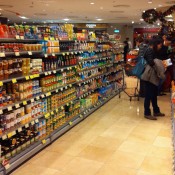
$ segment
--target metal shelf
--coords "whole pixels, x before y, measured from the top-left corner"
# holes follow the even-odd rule
[[[12,44],[12,42],[17,43],[35,43],[40,41],[42,40],[36,39],[22,39],[8,38],[0,38],[0,42],[5,43],[11,42]]]
[[[91,58],[84,58],[78,61],[78,62],[82,63],[83,62],[94,61],[98,60],[97,61],[101,60],[105,60],[111,57],[106,56],[105,57]]]

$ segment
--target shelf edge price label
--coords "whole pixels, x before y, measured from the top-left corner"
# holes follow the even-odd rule
[[[46,54],[44,54],[44,57],[47,58],[49,56]]]
[[[16,39],[20,39],[20,36],[18,35],[15,36]]]
[[[52,110],[51,115],[54,115],[54,112]]]
[[[34,75],[30,75],[30,79],[33,79],[34,77]]]
[[[80,118],[83,118],[83,115],[80,115]]]
[[[31,121],[31,122],[32,127],[35,123],[34,121]]]
[[[40,100],[40,97],[38,96],[37,95],[36,100]]]
[[[12,83],[17,83],[17,81],[14,77],[12,80]]]
[[[18,128],[18,132],[21,132],[22,130],[22,128]]]
[[[63,91],[63,88],[60,88],[61,91]]]
[[[55,53],[52,53],[52,56],[55,56]]]
[[[45,98],[45,95],[43,94],[42,93],[41,98]]]
[[[20,53],[19,52],[15,52],[15,56],[20,56]]]
[[[25,128],[28,128],[29,126],[28,122],[25,126]]]
[[[68,106],[69,106],[69,103],[65,104]]]
[[[56,70],[54,70],[53,73],[56,74]]]
[[[67,86],[64,88],[67,89]]]
[[[61,72],[63,72],[63,69],[61,69]]]
[[[12,106],[10,106],[7,108],[9,112],[10,111],[12,110]]]
[[[45,114],[45,118],[48,118],[50,115],[50,113],[46,113],[48,114]]]
[[[1,80],[0,82],[0,86],[3,86],[3,82]]]
[[[65,56],[65,53],[62,53],[63,56]]]
[[[56,89],[55,92],[58,93],[58,89]]]
[[[68,55],[69,55],[69,52],[65,53]]]
[[[54,110],[57,112],[58,112],[58,109]]]
[[[72,84],[70,84],[69,87],[72,87]]]
[[[61,109],[63,110],[64,108],[62,105]]]
[[[70,127],[73,123],[71,122],[69,122]]]
[[[2,136],[2,140],[3,140],[7,139],[7,135],[6,134]]]
[[[31,78],[29,76],[25,76],[25,79],[28,80]]]
[[[5,57],[5,53],[3,52],[1,52],[0,55],[0,57]]]
[[[50,70],[48,73],[50,76],[52,74]]]
[[[20,36],[20,39],[23,40],[24,40],[24,36]]]
[[[36,118],[35,123],[38,123],[40,121],[37,119]]]
[[[1,114],[3,114],[3,110],[1,108],[0,113]]]
[[[40,74],[35,74],[34,77],[36,78],[40,77]]]
[[[12,137],[12,133],[8,133],[7,135],[9,139],[10,138]]]
[[[34,101],[34,99],[29,100],[31,101],[32,104]]]
[[[28,51],[28,55],[32,55],[32,51]]]
[[[45,74],[46,77],[48,74],[48,72],[43,73]]]
[[[27,101],[23,101],[23,105],[27,105]]]
[[[46,140],[44,140],[46,139],[42,140],[42,144],[46,144]]]

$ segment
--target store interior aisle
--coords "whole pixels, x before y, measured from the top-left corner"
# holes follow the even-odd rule
[[[130,102],[127,96],[123,94],[120,100],[117,96],[82,122],[69,131],[52,144],[35,156],[12,173],[12,175],[172,175],[172,154],[173,152],[172,143],[170,111],[170,99],[169,95],[159,97],[159,106],[161,107],[161,111],[166,113],[166,117],[160,118],[156,121],[151,121],[143,118],[143,100]]]

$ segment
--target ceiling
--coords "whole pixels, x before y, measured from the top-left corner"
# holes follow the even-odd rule
[[[136,24],[140,22],[142,11],[152,8],[157,8],[169,6],[175,4],[175,1],[169,0],[152,0],[152,3],[148,3],[149,0],[0,0],[0,6],[2,15],[8,18],[12,22],[36,23],[40,22],[45,23],[62,23],[66,21],[62,19],[69,19],[68,23],[98,23],[96,22],[103,23],[131,23],[133,20]],[[22,19],[18,16],[24,16],[29,19]],[[95,4],[90,4],[93,2]]]

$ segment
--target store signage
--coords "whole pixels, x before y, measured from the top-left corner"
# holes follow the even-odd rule
[[[117,29],[116,30],[115,28],[114,33],[119,33],[121,31]]]
[[[91,28],[95,28],[96,26],[96,24],[86,24],[86,27]]]

